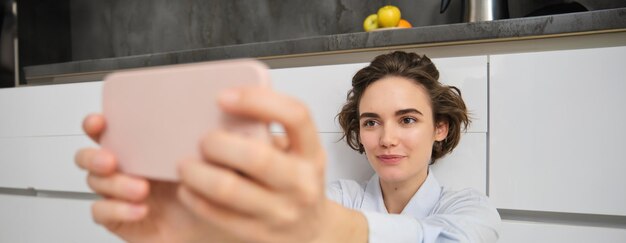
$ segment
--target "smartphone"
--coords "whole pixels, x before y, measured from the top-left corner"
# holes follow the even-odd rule
[[[106,121],[106,127],[101,139],[101,146],[115,155],[118,161],[119,168],[122,172],[151,179],[169,181],[178,181],[177,163],[184,159],[193,158],[201,159],[200,144],[203,137],[209,130],[224,129],[269,142],[270,138],[268,125],[260,122],[240,117],[236,117],[223,113],[217,105],[217,96],[225,89],[246,86],[256,86],[262,88],[269,88],[270,84],[268,69],[263,63],[252,59],[231,60],[167,66],[115,72],[105,77],[103,87],[103,114]]]

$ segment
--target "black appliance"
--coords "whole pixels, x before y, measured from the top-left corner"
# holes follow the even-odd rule
[[[16,71],[16,63],[15,59],[16,55],[15,50],[16,50],[15,46],[16,42],[15,39],[17,35],[17,18],[15,0],[0,0],[0,88],[5,87],[14,87],[16,83],[15,69]]]

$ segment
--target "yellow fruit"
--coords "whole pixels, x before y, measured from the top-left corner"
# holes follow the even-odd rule
[[[399,9],[395,6],[391,5],[387,5],[382,7],[378,10],[377,16],[378,14],[378,23],[379,27],[396,27],[398,24],[401,18],[401,13]]]
[[[371,31],[378,28],[378,15],[376,14],[371,14],[364,20],[363,25],[364,30],[367,32]]]

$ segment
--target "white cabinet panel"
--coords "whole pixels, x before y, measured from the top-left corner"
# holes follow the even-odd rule
[[[90,209],[91,201],[87,200],[81,200],[31,197],[7,195],[0,194],[0,242],[89,242],[98,243],[123,242],[115,236],[111,234],[104,228],[94,223],[91,216]]]
[[[498,242],[505,243],[517,243],[540,242],[563,243],[587,243],[592,242],[615,243],[621,243],[626,242],[626,229],[579,226],[564,225],[541,223],[510,221],[504,220],[502,226],[501,237]]]
[[[456,190],[462,189],[470,187],[486,194],[486,154],[486,133],[464,133],[459,144],[452,153],[444,157],[431,166],[433,172],[438,180],[443,186],[452,188]]]
[[[341,133],[322,133],[319,135],[327,155],[326,180],[328,182],[340,179],[350,179],[359,182],[367,181],[374,173],[365,155],[351,149],[344,140],[339,140],[341,137]]]
[[[82,120],[88,114],[101,111],[101,82],[91,82],[87,83],[82,83],[28,87],[12,88],[0,89],[0,137],[35,136],[42,136],[75,134],[82,134]]]
[[[498,208],[602,214],[626,215],[626,193],[624,193],[626,165],[624,157],[624,139],[626,135],[626,127],[620,122],[626,119],[626,111],[623,107],[626,102],[626,89],[624,61],[626,47],[604,48],[491,56],[490,108],[490,196]]]
[[[471,56],[469,57],[439,58],[432,60],[437,67],[440,73],[440,81],[445,84],[455,86],[461,90],[462,96],[466,104],[468,109],[471,114],[472,122],[468,130],[470,132],[487,132],[487,102],[488,98],[487,94],[488,88],[488,61],[487,56]]]
[[[85,181],[86,173],[78,168],[74,162],[74,155],[78,149],[84,147],[95,146],[95,144],[85,136],[52,136],[50,137],[30,137],[8,138],[0,138],[0,187],[25,188],[31,187],[36,189],[45,190],[52,190],[90,192]]]
[[[299,98],[309,107],[320,132],[340,132],[341,130],[335,119],[336,115],[340,110],[345,101],[347,93],[351,86],[352,76],[360,69],[368,65],[367,63],[305,67],[297,68],[274,69],[270,71],[274,89]],[[472,115],[474,121],[467,130],[471,132],[487,132],[487,56],[476,56],[474,57],[466,57],[433,59],[440,72],[440,81],[447,84],[456,86],[461,90],[464,99]],[[273,127],[273,131],[282,131],[277,127]]]
[[[278,91],[294,96],[301,100],[308,106],[318,128],[318,132],[341,132],[340,127],[336,122],[335,117],[345,102],[347,93],[351,86],[352,76],[360,69],[366,66],[367,63],[335,65],[277,69],[270,70],[273,88]],[[273,128],[273,132],[279,129]]]

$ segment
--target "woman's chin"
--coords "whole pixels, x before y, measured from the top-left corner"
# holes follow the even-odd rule
[[[390,183],[401,182],[406,180],[407,176],[404,172],[395,170],[383,170],[377,172],[378,176],[382,181]]]

